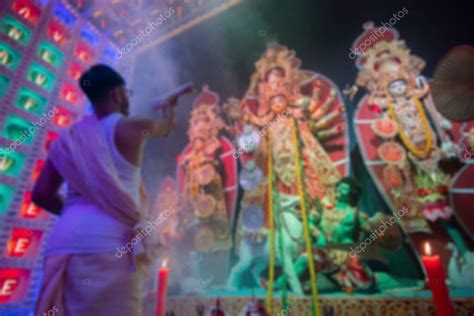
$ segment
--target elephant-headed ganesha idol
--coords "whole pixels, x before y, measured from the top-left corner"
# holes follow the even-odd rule
[[[305,245],[304,226],[308,226],[307,215],[314,209],[315,201],[334,195],[336,183],[348,172],[348,141],[343,101],[337,88],[330,80],[320,74],[300,69],[300,62],[295,56],[295,52],[275,44],[270,46],[256,63],[256,72],[252,75],[250,87],[241,102],[231,98],[224,108],[233,126],[233,131],[237,141],[237,149],[233,156],[240,159],[242,169],[239,175],[239,182],[244,191],[236,238],[240,256],[239,261],[232,271],[228,282],[228,286],[239,287],[240,276],[249,269],[253,269],[252,274],[256,282],[260,282],[261,272],[268,266],[272,266],[268,259],[274,251],[276,264],[281,265],[293,291],[301,293],[302,289],[294,268],[294,260]],[[284,248],[279,250],[278,244]]]

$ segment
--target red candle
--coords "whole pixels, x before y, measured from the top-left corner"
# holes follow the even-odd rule
[[[167,258],[165,258],[162,263],[162,267],[159,269],[158,278],[157,304],[156,309],[156,316],[163,316],[165,315],[166,307],[166,300],[167,294],[168,280],[169,270],[167,266]]]
[[[429,285],[430,290],[431,290],[437,316],[454,316],[454,310],[449,295],[449,291],[446,285],[446,279],[442,263],[440,257],[437,255],[431,255],[431,246],[427,241],[424,246],[426,255],[422,256],[422,260],[428,277]]]

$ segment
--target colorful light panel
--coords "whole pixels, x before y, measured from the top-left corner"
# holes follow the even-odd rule
[[[28,190],[25,194],[23,202],[19,212],[19,215],[24,218],[31,219],[38,219],[42,215],[46,216],[45,212],[43,212],[41,208],[36,205],[32,202],[32,192]]]
[[[14,0],[12,6],[12,10],[21,17],[25,20],[32,24],[36,24],[38,21],[41,14],[41,9],[33,4],[31,1],[27,0]]]
[[[32,181],[34,181],[35,182],[38,178],[45,164],[45,160],[37,160],[35,164],[35,166],[32,175]]]
[[[26,144],[31,145],[34,139],[34,134],[30,134],[29,128],[35,128],[31,123],[24,119],[13,115],[8,115],[6,120],[4,124],[4,127],[0,135],[12,141],[12,144],[8,147],[13,151],[15,151],[19,144]]]
[[[0,32],[5,34],[16,42],[23,46],[27,45],[29,43],[32,34],[31,30],[22,23],[15,19],[10,16],[5,16],[0,22]]]
[[[47,34],[50,40],[55,43],[59,45],[63,45],[64,44],[68,41],[69,37],[68,38],[68,33],[63,25],[58,22],[54,21],[53,21],[48,24],[47,30]]]
[[[0,303],[10,303],[17,302],[22,300],[26,294],[27,288],[30,275],[30,270],[13,268],[8,268],[6,269],[0,269]]]
[[[62,62],[63,58],[63,54],[56,48],[52,45],[44,41],[42,41],[39,45],[38,50],[38,54],[37,54],[41,59],[57,68],[59,68]]]
[[[39,115],[43,114],[44,110],[46,106],[46,99],[37,93],[27,88],[22,87],[19,91],[15,103],[16,106],[26,111]]]
[[[74,104],[78,101],[78,90],[74,85],[66,83],[64,83],[61,90],[61,99],[69,103]]]
[[[53,12],[56,18],[58,18],[61,22],[70,27],[73,27],[76,22],[76,18],[74,14],[67,9],[62,3],[58,2],[55,6]]]
[[[75,118],[73,114],[69,111],[62,107],[57,107],[57,112],[53,118],[53,123],[62,128],[66,128],[67,127],[74,122]]]
[[[17,152],[11,152],[4,147],[0,148],[0,174],[9,176],[18,177],[22,172],[25,160],[25,155],[21,153]]]
[[[98,44],[99,44],[99,38],[93,31],[88,28],[84,26],[83,27],[83,28],[80,35],[81,35],[81,38],[90,45],[94,46]]]
[[[2,98],[5,94],[8,89],[10,81],[10,79],[5,76],[6,75],[0,74],[0,98]]]
[[[29,68],[27,74],[27,80],[28,80],[37,85],[50,92],[52,91],[55,83],[55,77],[51,72],[47,70],[43,67],[36,63],[32,63]]]
[[[57,133],[53,132],[49,131],[51,132],[48,132],[46,137],[44,145],[44,149],[46,152],[49,151],[50,148],[54,140],[55,140],[60,136]]]
[[[75,56],[80,60],[85,63],[89,63],[94,57],[94,55],[92,51],[85,43],[81,42],[78,43],[75,53]]]
[[[14,189],[8,185],[1,183],[0,184],[0,215],[4,215],[6,213],[7,209],[10,204],[13,197]]]
[[[24,256],[32,242],[31,237],[31,231],[16,229],[14,229],[10,238],[8,242],[6,254],[7,256],[16,257],[20,257]],[[29,235],[27,234],[29,231]]]
[[[20,53],[7,44],[2,42],[0,42],[0,65],[1,65],[9,69],[14,71],[18,65],[20,61]]]
[[[73,63],[70,66],[68,73],[70,77],[76,81],[77,81],[81,78],[80,77],[84,71],[84,70],[79,64]]]

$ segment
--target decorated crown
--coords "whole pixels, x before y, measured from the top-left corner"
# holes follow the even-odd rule
[[[202,92],[197,96],[193,102],[193,108],[196,108],[204,104],[209,105],[215,105],[219,102],[219,98],[218,94],[214,92],[209,89],[209,86],[206,85],[202,87]]]
[[[295,56],[295,51],[291,50],[284,46],[273,43],[269,44],[267,49],[262,55],[260,59],[255,63],[256,69],[258,73],[260,81],[266,81],[268,75],[270,71],[276,68],[282,70],[286,76],[291,75],[294,69],[299,67],[301,63]]]
[[[375,27],[373,22],[366,22],[363,26],[365,31],[354,42],[352,50],[359,54],[356,64],[360,71],[356,81],[357,85],[365,87],[369,86],[371,81],[376,80],[386,82],[393,80],[402,78],[407,79],[418,75],[425,66],[425,62],[420,58],[411,54],[404,41],[398,40],[399,36],[395,29],[386,27]],[[398,66],[390,69],[383,67],[392,63]]]
[[[198,132],[195,129],[196,124],[204,117],[209,120],[209,124],[206,127],[209,133],[209,138],[211,135],[211,130],[216,129],[219,131],[224,128],[225,125],[221,118],[219,117],[220,109],[218,105],[219,100],[219,96],[214,92],[210,90],[208,86],[204,86],[201,93],[197,96],[193,103],[193,109],[191,113],[190,122],[188,132],[188,137],[192,140],[197,137],[203,138],[202,131]]]
[[[270,44],[259,60],[255,64],[257,70],[252,79],[251,92],[258,94],[259,104],[267,104],[271,99],[273,97],[280,95],[284,96],[289,100],[294,96],[294,87],[299,87],[298,82],[299,84],[299,68],[301,64],[300,60],[295,57],[295,52],[282,45],[274,44]],[[277,70],[281,72],[282,76],[282,80],[279,84],[271,86],[268,82],[267,83],[269,75],[272,70]],[[258,87],[258,92],[254,90]]]
[[[358,68],[362,68],[366,61],[366,52],[373,48],[377,44],[381,42],[391,42],[399,38],[399,34],[397,30],[393,28],[388,28],[384,26],[376,27],[372,21],[369,21],[364,23],[362,27],[364,31],[362,34],[357,37],[352,46],[352,51],[357,53],[358,57],[356,60],[356,65]]]

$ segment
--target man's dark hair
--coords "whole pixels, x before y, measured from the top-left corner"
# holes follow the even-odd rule
[[[82,75],[79,81],[80,86],[83,92],[87,95],[88,99],[92,102],[104,100],[107,96],[110,91],[115,88],[120,86],[125,85],[125,80],[119,73],[109,66],[102,64],[98,64],[93,66],[84,73]]]

